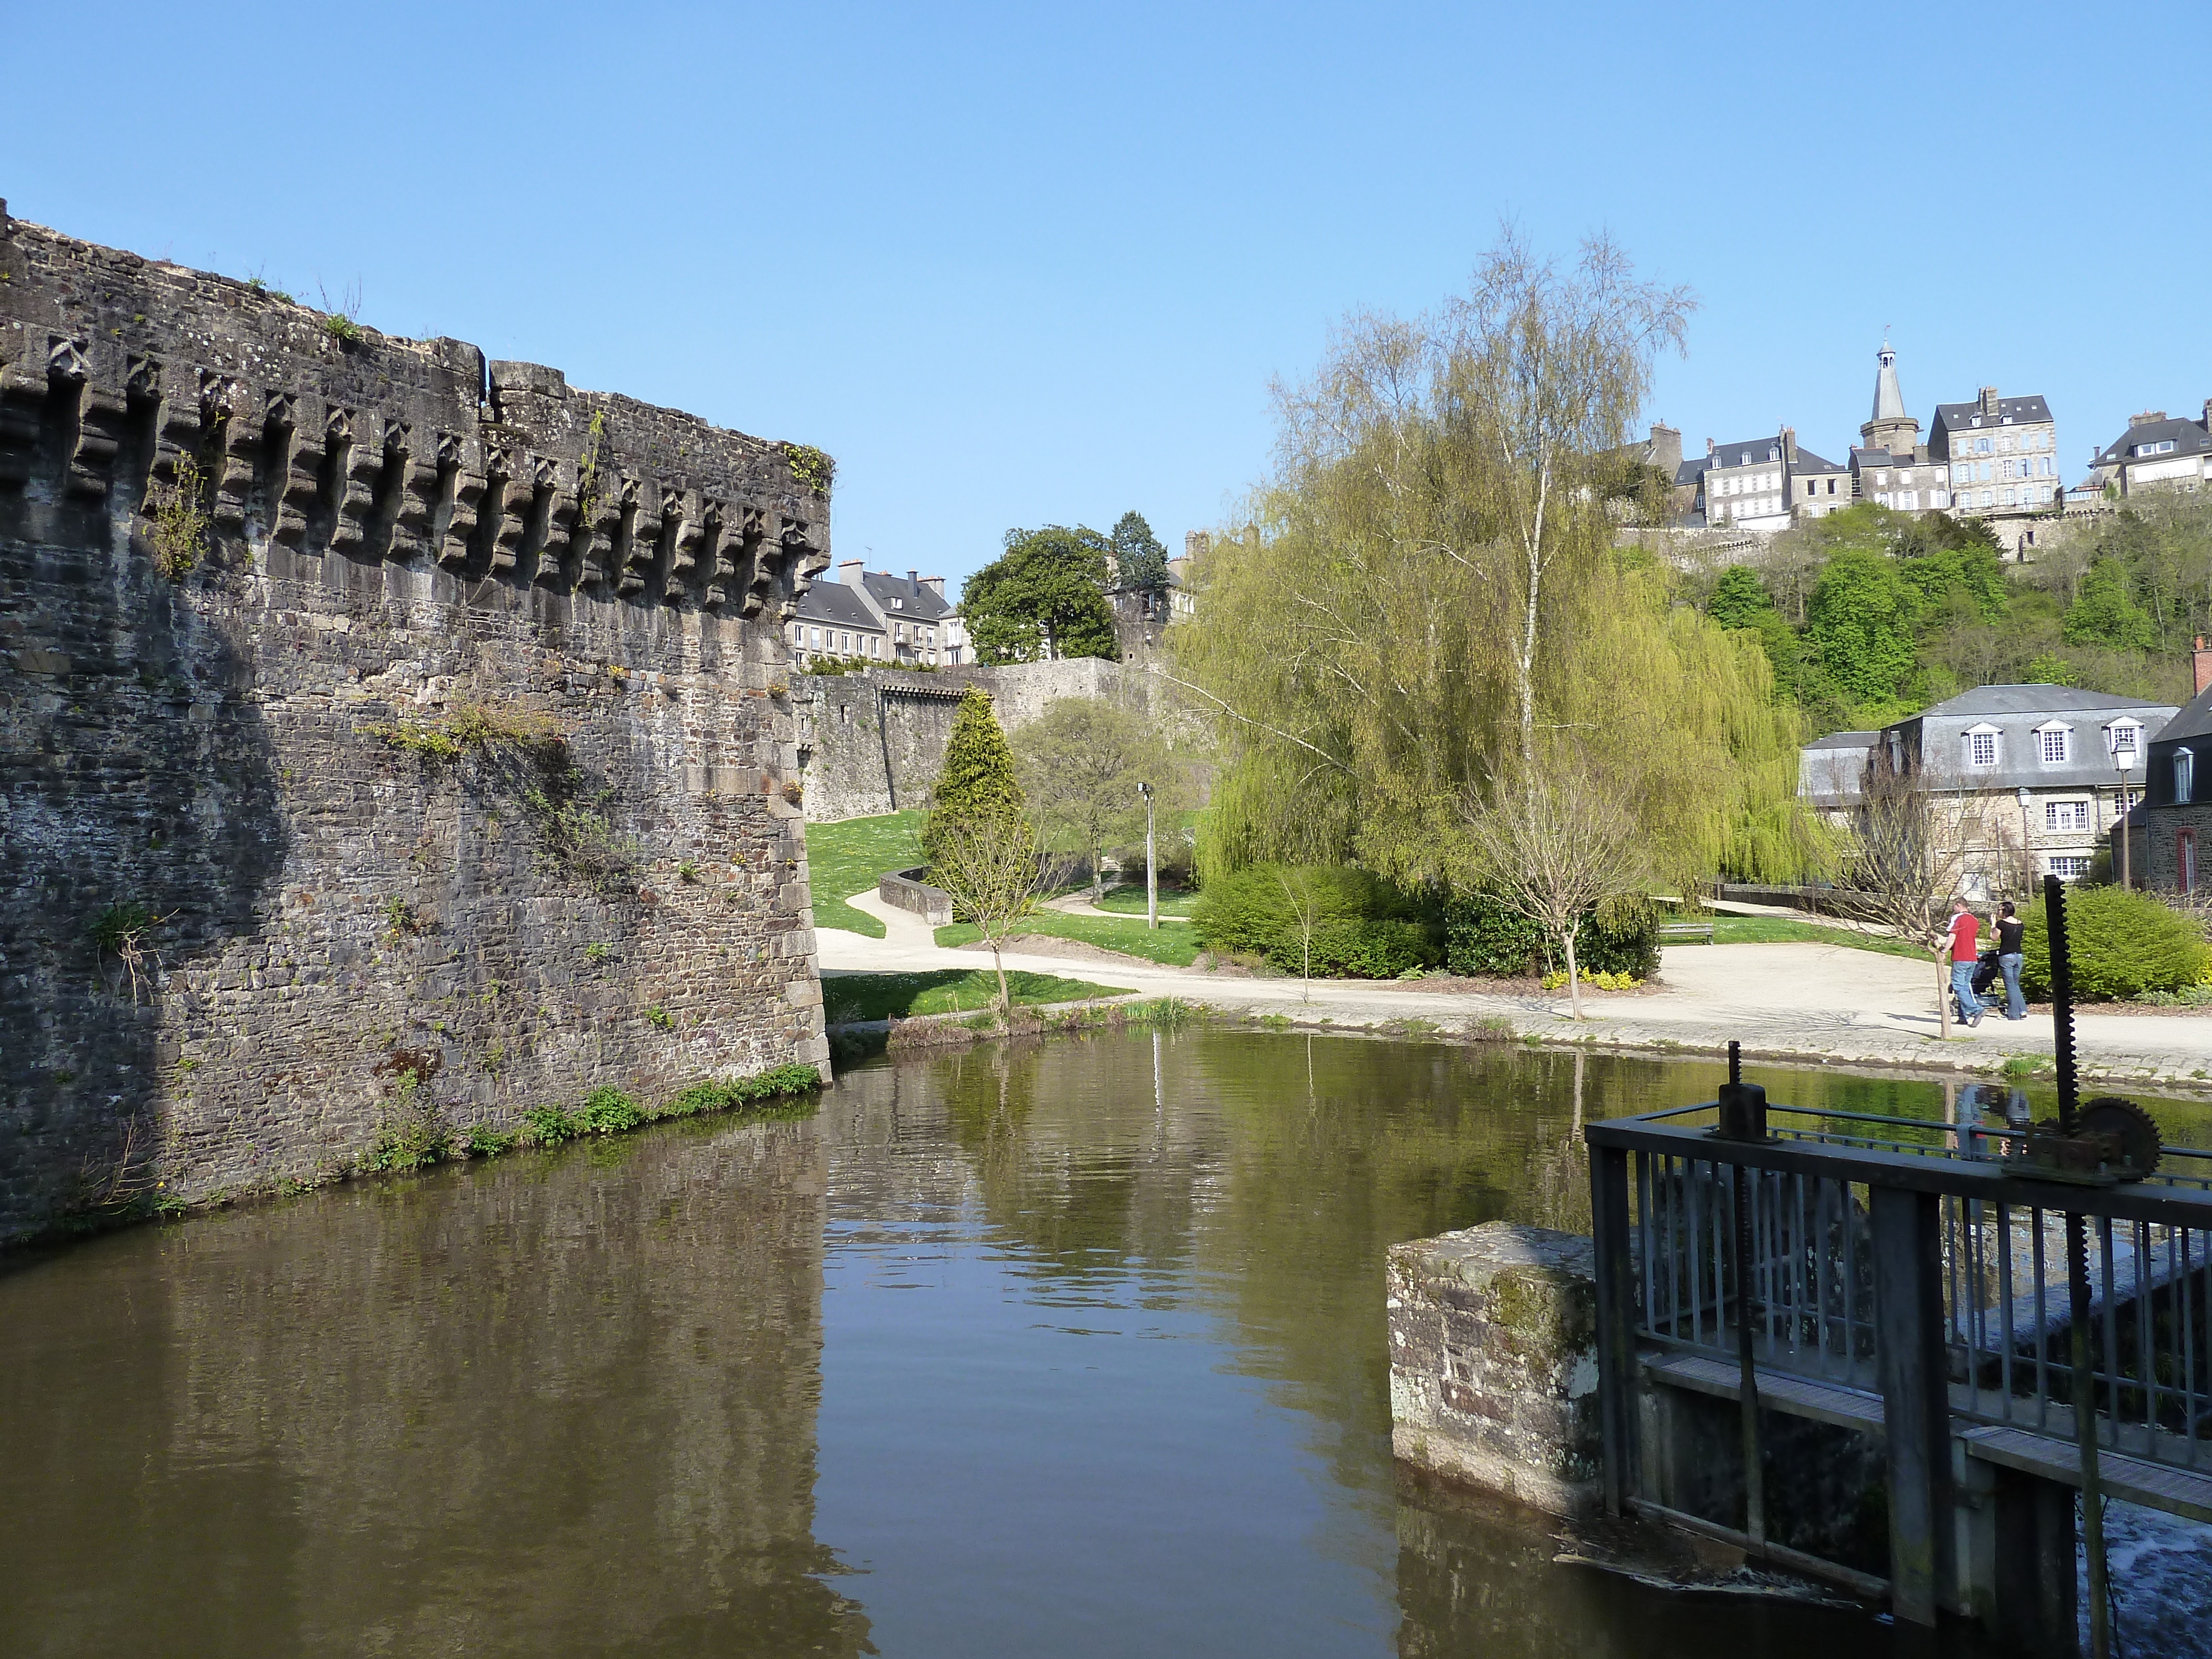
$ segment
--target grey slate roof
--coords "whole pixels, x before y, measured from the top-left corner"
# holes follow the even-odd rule
[[[2009,421],[2012,425],[2050,422],[2053,419],[2045,398],[2039,395],[2019,398],[1999,398],[1997,416],[1983,417],[1979,401],[1937,405],[1930,438],[1938,431],[1998,430]]]
[[[2212,737],[2212,688],[2196,696],[2155,734],[2154,743],[2165,743]]]
[[[1752,441],[1719,445],[1708,460],[1712,467],[1725,469],[1750,465],[1764,465],[1780,459],[1783,453],[1779,434],[1769,434]]]
[[[1969,690],[1927,708],[1913,718],[1986,717],[2001,714],[2041,714],[2141,709],[2149,707],[2142,700],[2051,684],[1991,684]]]
[[[1802,475],[1810,473],[1841,473],[1848,471],[1847,467],[1827,461],[1800,444],[1797,448],[1797,459],[1792,468],[1793,474]]]
[[[885,631],[859,594],[848,586],[832,581],[817,580],[811,585],[799,600],[794,613],[796,621],[881,633]]]
[[[1869,750],[1881,734],[1876,731],[1844,731],[1832,733],[1814,739],[1804,745],[1805,750]]]
[[[2168,419],[2130,427],[2124,435],[2097,455],[2098,464],[2114,464],[2136,459],[2133,452],[2136,445],[2170,440],[2176,443],[2172,455],[2180,456],[2212,451],[2212,432],[2209,432],[2204,423],[2184,419]]]
[[[934,623],[951,614],[954,608],[933,590],[914,576],[900,577],[886,573],[863,573],[863,580],[870,594],[885,612],[903,619]]]
[[[1693,485],[1700,480],[1709,464],[1707,457],[1699,456],[1692,459],[1686,459],[1678,467],[1674,480],[1677,485]]]
[[[2176,709],[2136,699],[2047,684],[1985,686],[1965,692],[1885,729],[1892,732],[1916,733],[1919,764],[1946,787],[1962,786],[1977,792],[2112,787],[2118,777],[2105,746],[2103,727],[2115,714],[2128,714],[2142,726],[2142,748],[2159,740]],[[2048,765],[2040,760],[2037,729],[2055,720],[2074,729],[2068,761]],[[1980,725],[1996,728],[1998,739],[1997,764],[1974,769],[1966,764],[1966,733]]]

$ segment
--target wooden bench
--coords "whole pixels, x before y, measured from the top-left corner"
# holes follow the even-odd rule
[[[1698,942],[1710,945],[1714,942],[1715,928],[1711,921],[1683,921],[1661,922],[1656,932],[1661,944]]]

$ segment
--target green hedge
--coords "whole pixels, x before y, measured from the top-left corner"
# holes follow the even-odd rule
[[[1408,920],[1343,918],[1317,924],[1311,942],[1311,973],[1317,977],[1385,979],[1433,965],[1439,957],[1426,927]],[[1267,952],[1268,962],[1286,972],[1298,975],[1305,972],[1305,945],[1295,927],[1280,935]]]
[[[1446,964],[1451,972],[1468,975],[1516,977],[1565,969],[1557,941],[1492,894],[1477,893],[1454,900],[1445,911]],[[1611,902],[1584,918],[1576,932],[1577,965],[1591,973],[1626,974],[1639,981],[1656,974],[1659,963],[1657,907],[1649,900],[1640,897]]]
[[[1308,902],[1313,917],[1312,971],[1316,976],[1387,978],[1435,963],[1440,957],[1418,902],[1367,872],[1351,867],[1262,865],[1209,883],[1192,905],[1193,933],[1209,951],[1261,956],[1284,972],[1303,973],[1306,958],[1297,905],[1285,884]]]
[[[2205,981],[2212,971],[2212,953],[2197,921],[2149,895],[2121,888],[2076,886],[2067,896],[2075,996],[2081,1000],[2130,1000],[2147,992],[2172,994]],[[2040,999],[2050,993],[2050,957],[2044,906],[2039,901],[2025,915],[2022,981],[2029,994]]]

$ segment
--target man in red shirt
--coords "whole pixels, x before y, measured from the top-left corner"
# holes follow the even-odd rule
[[[1962,896],[1954,898],[1946,946],[1951,965],[1951,984],[1959,1020],[1966,1025],[1978,1025],[1984,1009],[1979,996],[1972,988],[1972,981],[1978,956],[1977,945],[1979,925]]]

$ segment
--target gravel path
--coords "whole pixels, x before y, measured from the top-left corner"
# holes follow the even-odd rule
[[[1587,1041],[1603,1047],[1720,1052],[1734,1039],[1757,1059],[1987,1072],[2014,1054],[2050,1056],[2054,1039],[2046,1018],[2008,1023],[1997,1013],[1943,1040],[1936,1012],[1937,964],[1837,946],[1796,943],[1666,947],[1656,994],[1585,996],[1586,1019],[1577,1027],[1559,995],[1425,992],[1376,981],[1316,981],[1309,994],[1298,981],[1171,969],[1105,952],[1084,958],[1091,975],[1148,997],[1172,995],[1230,1012],[1285,1016],[1299,1027],[1462,1029],[1482,1018],[1509,1020],[1516,1032],[1553,1042]],[[2077,1047],[2086,1077],[2212,1089],[2212,1011],[2193,1017],[2083,1013],[2077,1018]],[[938,949],[927,925],[866,892],[847,901],[886,923],[881,940],[830,928],[816,933],[825,973],[973,969],[975,951]],[[1008,952],[1006,966],[1045,973],[1064,971],[1069,957]]]

